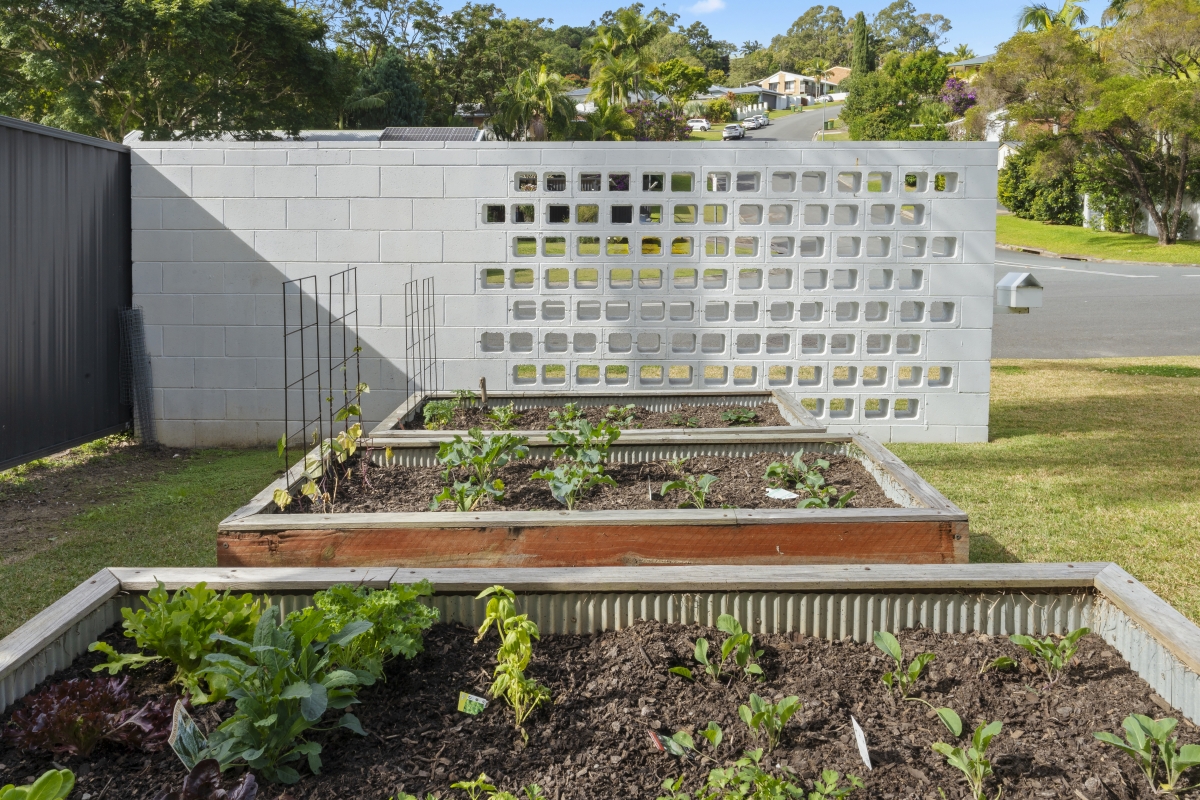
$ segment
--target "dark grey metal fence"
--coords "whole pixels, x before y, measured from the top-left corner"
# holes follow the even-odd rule
[[[130,153],[126,146],[0,116],[0,470],[127,427],[131,409],[121,402],[119,309],[131,305],[130,194]]]

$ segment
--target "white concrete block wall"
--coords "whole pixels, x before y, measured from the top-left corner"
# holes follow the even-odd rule
[[[363,377],[373,387],[364,409],[369,423],[382,418],[402,398],[405,336],[403,286],[410,279],[434,276],[438,290],[438,354],[445,387],[474,387],[484,375],[490,387],[578,392],[641,389],[787,388],[836,431],[864,431],[884,441],[982,441],[987,437],[996,189],[995,143],[433,143],[303,141],[133,143],[134,302],[145,307],[162,438],[173,445],[272,442],[282,430],[282,281],[315,274],[324,289],[331,273],[357,266]]]

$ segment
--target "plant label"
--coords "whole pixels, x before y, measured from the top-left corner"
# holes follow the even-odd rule
[[[488,699],[463,692],[460,692],[458,703],[458,711],[472,715],[477,715],[483,711],[489,703]]]
[[[868,770],[873,770],[871,763],[864,732],[857,721],[852,714],[851,719],[855,738],[861,759]]]
[[[790,500],[798,498],[798,494],[782,488],[768,488],[766,491],[766,495],[772,499],[783,500]]]

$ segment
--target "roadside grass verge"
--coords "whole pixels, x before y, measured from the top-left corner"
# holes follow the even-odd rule
[[[1106,259],[1189,265],[1200,264],[1200,241],[1182,241],[1170,246],[1160,246],[1155,238],[1150,236],[1099,231],[1072,226],[1052,225],[1018,218],[1012,215],[997,215],[997,242],[1013,246],[1043,249],[1059,254],[1080,255]]]

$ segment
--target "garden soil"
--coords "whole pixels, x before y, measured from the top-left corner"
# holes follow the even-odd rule
[[[291,787],[266,786],[259,796],[265,800],[383,800],[402,792],[448,800],[467,797],[449,784],[485,773],[503,790],[538,783],[550,800],[646,799],[660,797],[662,780],[685,775],[684,789],[693,792],[713,763],[696,759],[684,761],[658,750],[649,735],[698,730],[714,719],[726,737],[718,752],[701,745],[719,766],[764,743],[751,737],[736,710],[754,692],[772,701],[795,694],[804,705],[787,726],[778,749],[763,758],[773,771],[788,766],[805,785],[827,768],[861,776],[867,786],[849,796],[866,800],[930,800],[967,798],[964,782],[929,745],[936,741],[955,741],[924,703],[891,699],[879,677],[891,665],[873,645],[771,635],[756,636],[765,680],[758,683],[736,673],[688,682],[667,669],[689,664],[697,635],[717,642],[723,635],[712,629],[643,622],[621,631],[591,636],[551,635],[538,642],[528,674],[551,688],[553,703],[537,709],[525,725],[528,743],[514,727],[512,711],[496,700],[476,718],[456,710],[459,691],[486,695],[498,640],[492,631],[477,645],[473,629],[441,624],[428,631],[423,654],[391,663],[385,680],[363,690],[355,710],[368,734],[364,738],[342,730],[313,736],[324,745],[322,773]],[[987,784],[990,798],[1002,787],[1006,799],[1147,800],[1153,796],[1131,759],[1092,738],[1093,731],[1118,731],[1127,713],[1179,717],[1096,635],[1082,638],[1076,663],[1052,689],[1027,661],[1013,671],[978,674],[981,667],[1002,654],[1022,658],[1025,653],[1004,639],[918,630],[899,635],[907,659],[924,650],[938,655],[917,687],[920,698],[956,709],[968,727],[998,719],[1004,726],[988,752],[996,774]],[[58,763],[80,774],[73,798],[140,800],[181,783],[185,770],[171,751],[146,755],[103,744],[89,759],[30,756],[0,744],[0,783],[24,783]],[[132,675],[139,691],[148,698],[163,693],[169,670],[157,664]],[[100,656],[88,653],[50,680],[87,676]],[[864,767],[852,734],[851,717],[863,726],[874,770]],[[210,727],[231,708],[227,703],[195,713],[202,727]],[[1183,743],[1200,742],[1200,730],[1181,718],[1178,734]],[[127,650],[130,644],[114,629],[104,638]]]
[[[722,405],[681,405],[667,412],[653,411],[637,405],[633,411],[637,426],[644,429],[669,429],[786,426],[791,425],[783,418],[774,402],[765,402],[755,407]],[[466,430],[473,428],[492,430],[495,423],[481,406],[455,409],[449,429]],[[561,411],[560,407],[543,407],[520,410],[514,428],[520,430],[548,430],[550,423],[550,411]],[[737,426],[722,418],[722,414],[734,410],[752,410],[757,416],[753,423]],[[580,407],[579,413],[594,424],[603,419],[609,406]],[[418,414],[417,418],[405,425],[407,429],[424,430],[423,418]],[[497,407],[498,403],[490,403],[491,408]]]

